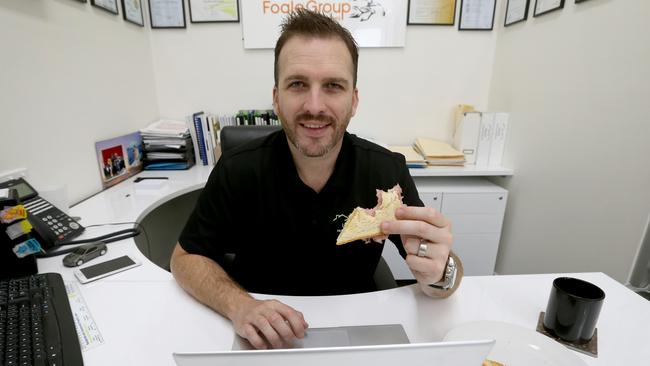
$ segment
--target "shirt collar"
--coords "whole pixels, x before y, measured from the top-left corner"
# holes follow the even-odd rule
[[[354,152],[352,138],[348,132],[345,132],[342,141],[342,145],[336,160],[333,172],[325,186],[321,192],[329,190],[330,188],[339,189],[347,187],[350,178],[353,173],[353,156]],[[301,186],[305,186],[299,176],[288,145],[289,143],[283,130],[277,137],[276,144],[276,149],[279,159],[282,163],[282,167],[279,171],[286,183],[295,187]]]

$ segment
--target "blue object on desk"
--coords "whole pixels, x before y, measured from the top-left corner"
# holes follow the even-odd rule
[[[159,163],[152,163],[147,165],[144,169],[147,170],[185,170],[191,167],[194,164],[192,164],[185,162],[163,162]]]

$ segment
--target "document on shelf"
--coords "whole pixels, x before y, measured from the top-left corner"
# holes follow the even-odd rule
[[[465,158],[462,152],[455,149],[449,144],[441,141],[425,138],[417,138],[414,145],[415,150],[421,154],[426,160],[429,165],[463,165],[465,162]]]
[[[463,154],[459,151],[455,149],[447,143],[441,141],[425,138],[417,138],[415,143],[415,147],[425,158],[436,157],[463,157]]]
[[[405,157],[406,163],[409,168],[421,168],[426,167],[427,163],[423,156],[418,153],[412,146],[388,146],[389,150],[401,154]]]

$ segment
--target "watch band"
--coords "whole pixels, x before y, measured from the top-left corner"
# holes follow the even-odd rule
[[[438,282],[428,285],[434,289],[443,290],[450,290],[454,286],[456,278],[456,274],[457,270],[455,261],[453,257],[449,254],[444,272],[443,278]]]

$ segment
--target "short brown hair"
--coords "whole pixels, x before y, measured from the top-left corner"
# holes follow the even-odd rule
[[[278,86],[278,61],[280,53],[285,43],[291,38],[297,36],[302,36],[314,38],[327,38],[338,37],[344,42],[349,51],[352,58],[353,66],[353,86],[356,87],[357,80],[358,58],[358,47],[356,42],[349,31],[336,21],[330,17],[304,8],[299,8],[286,17],[281,25],[281,34],[275,46],[274,75],[275,86]]]

